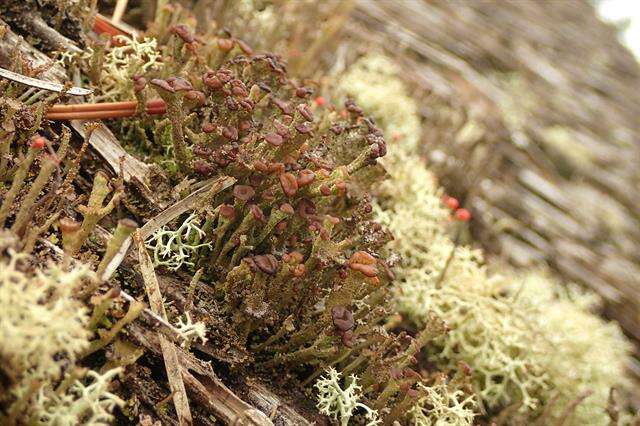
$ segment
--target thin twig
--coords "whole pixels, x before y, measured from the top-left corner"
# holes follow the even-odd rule
[[[173,400],[178,420],[180,425],[189,425],[193,424],[193,419],[191,413],[184,383],[182,377],[182,372],[183,368],[179,361],[175,346],[172,342],[166,339],[163,335],[159,335],[160,342],[169,384],[173,395]],[[167,317],[158,281],[154,269],[152,260],[148,253],[140,229],[134,233],[134,239],[138,252],[140,269],[149,301],[152,311],[166,320]]]
[[[128,0],[117,0],[116,3],[113,14],[112,15],[111,22],[114,24],[119,24],[126,11]]]

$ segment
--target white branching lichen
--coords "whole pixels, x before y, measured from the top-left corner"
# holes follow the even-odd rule
[[[318,391],[317,401],[318,399],[317,407],[320,412],[340,422],[341,426],[347,426],[350,420],[358,409],[363,411],[367,426],[373,426],[382,424],[377,411],[358,401],[362,398],[362,389],[357,383],[357,377],[352,375],[347,380],[348,384],[346,388],[342,389],[340,382],[341,374],[331,366],[326,371],[326,375],[320,377],[316,382],[315,386]]]
[[[416,426],[470,426],[473,424],[475,403],[474,396],[467,396],[460,390],[450,390],[447,385],[445,377],[441,375],[436,378],[435,383],[430,386],[418,385],[424,392],[426,396],[420,399],[417,405],[413,407],[410,413],[410,417]]]
[[[112,423],[113,417],[112,412],[116,406],[124,406],[124,401],[109,391],[109,385],[114,378],[121,373],[122,368],[117,368],[108,371],[101,375],[93,371],[88,371],[86,378],[92,380],[88,385],[78,380],[62,395],[52,392],[47,394],[43,392],[39,394],[36,403],[36,413],[39,424],[57,426],[72,426],[81,424],[88,426],[108,425]]]
[[[133,96],[133,88],[132,77],[135,75],[141,75],[153,70],[158,70],[161,66],[161,54],[158,48],[156,39],[150,38],[144,38],[139,40],[134,37],[129,37],[122,35],[114,36],[119,45],[113,46],[109,49],[105,58],[102,74],[101,86],[103,93],[103,98],[108,99],[118,99],[127,96]]]
[[[97,279],[95,273],[86,266],[79,263],[67,271],[53,261],[42,269],[32,267],[32,257],[8,249],[7,255],[0,258],[0,349],[0,374],[12,380],[6,394],[0,394],[0,403],[8,404],[11,416],[31,419],[30,423],[63,426],[82,424],[89,425],[105,425],[111,423],[113,407],[123,402],[108,391],[108,385],[119,370],[113,370],[102,375],[92,371],[85,373],[93,382],[85,386],[83,382],[77,381],[67,388],[61,385],[65,380],[64,376],[78,374],[82,369],[76,366],[77,357],[88,347],[91,334],[87,326],[89,318],[86,307],[73,297],[82,286]]]
[[[395,297],[397,309],[419,328],[433,312],[446,322],[451,331],[435,341],[430,359],[441,371],[452,371],[461,360],[471,367],[473,383],[484,406],[498,410],[509,405],[519,407],[518,417],[533,418],[543,412],[550,419],[558,419],[586,390],[593,393],[566,415],[565,424],[607,424],[606,405],[611,387],[625,385],[625,368],[631,348],[616,324],[605,322],[589,309],[595,295],[566,289],[539,271],[531,271],[523,277],[499,266],[500,274],[489,273],[481,251],[462,246],[456,246],[449,235],[449,211],[441,201],[443,193],[433,176],[415,154],[415,145],[420,139],[417,110],[389,60],[375,56],[362,57],[340,82],[340,89],[353,95],[358,103],[375,117],[389,139],[397,135],[397,144],[391,144],[384,162],[390,177],[379,189],[375,205],[378,219],[392,231],[395,237],[389,248],[400,254],[404,262],[395,271],[397,278]],[[413,411],[419,418],[422,411],[418,405]],[[545,410],[550,401],[555,401],[553,408]]]
[[[85,279],[94,279],[93,273],[86,267],[79,266],[65,273],[56,263],[44,270],[38,270],[33,274],[25,273],[20,265],[29,261],[29,255],[14,253],[10,248],[8,260],[2,260],[0,264],[0,340],[0,352],[4,365],[13,372],[22,375],[25,382],[57,378],[61,373],[61,359],[65,358],[74,363],[77,354],[87,347],[90,334],[85,327],[88,319],[86,308],[80,303],[72,298],[74,292]]]
[[[147,248],[153,252],[154,266],[164,266],[175,271],[184,265],[193,266],[195,264],[188,259],[200,249],[206,247],[211,247],[211,243],[199,243],[200,239],[206,235],[198,224],[199,220],[198,216],[193,212],[180,226],[177,230],[173,231],[165,226],[154,233],[146,242]]]
[[[151,71],[158,71],[162,66],[161,54],[158,48],[157,40],[147,37],[140,39],[123,35],[117,35],[112,38],[115,43],[107,48],[104,54],[100,75],[100,85],[94,97],[96,101],[131,99],[134,95],[132,76],[141,75]],[[58,52],[58,63],[66,66],[75,62],[86,64],[90,63],[94,55],[99,54],[89,47],[81,53]]]
[[[206,328],[205,324],[201,322],[197,322],[193,323],[188,312],[184,314],[186,320],[184,321],[179,317],[177,322],[176,327],[180,335],[184,340],[182,344],[183,347],[187,348],[194,342],[199,339],[203,345],[208,340],[206,337]]]

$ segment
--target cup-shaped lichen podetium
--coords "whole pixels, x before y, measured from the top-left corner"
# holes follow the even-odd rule
[[[172,141],[175,158],[179,168],[182,173],[188,173],[190,166],[190,155],[186,145],[183,126],[185,118],[183,100],[183,92],[191,92],[194,90],[192,85],[185,79],[178,77],[171,77],[165,80],[159,79],[153,79],[149,82],[155,88],[159,95],[165,102],[167,106],[167,113],[171,121],[172,133]]]

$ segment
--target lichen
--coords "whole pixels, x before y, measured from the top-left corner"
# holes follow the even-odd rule
[[[179,334],[183,340],[183,347],[188,348],[191,344],[197,340],[200,340],[201,344],[205,344],[207,340],[206,335],[206,325],[201,322],[193,322],[188,312],[184,313],[185,320],[179,317],[176,327]]]
[[[198,223],[200,220],[196,214],[192,212],[175,231],[164,226],[153,234],[146,242],[146,247],[152,251],[155,266],[164,266],[175,271],[184,265],[191,266],[195,264],[190,260],[198,250],[204,247],[210,247],[211,243],[198,243],[204,234]]]
[[[364,416],[367,426],[373,426],[381,424],[377,411],[358,401],[362,398],[362,389],[357,383],[358,378],[352,374],[347,380],[348,384],[344,389],[341,386],[341,374],[331,366],[327,370],[325,375],[318,379],[315,385],[318,392],[317,399],[317,407],[320,412],[340,422],[341,426],[347,426],[350,420],[355,414],[354,412],[359,409],[364,412]]]
[[[95,280],[95,275],[88,266],[79,264],[66,271],[54,261],[43,268],[32,268],[32,257],[8,247],[7,254],[0,257],[0,304],[4,307],[0,311],[0,353],[0,375],[10,378],[8,391],[0,397],[0,407],[5,406],[8,423],[19,418],[30,418],[38,424],[65,425],[86,424],[108,424],[114,406],[121,403],[120,399],[108,392],[108,385],[118,371],[113,371],[100,375],[92,371],[86,373],[94,382],[87,386],[78,380],[67,391],[59,385],[67,376],[77,374],[81,369],[75,365],[83,351],[88,347],[91,334],[87,326],[89,319],[86,307],[73,297],[83,284]],[[0,237],[0,242],[5,243],[11,236],[5,232]]]
[[[460,390],[450,390],[446,382],[446,378],[441,375],[435,378],[435,383],[429,386],[419,385],[426,393],[411,410],[410,415],[415,426],[471,426],[475,415],[474,410],[476,404],[473,396],[467,396]]]
[[[122,369],[116,368],[102,374],[89,370],[86,375],[85,381],[91,381],[88,385],[77,379],[64,394],[53,393],[46,393],[41,390],[36,400],[35,407],[35,414],[38,424],[56,426],[73,426],[81,424],[88,426],[104,426],[112,424],[114,417],[112,413],[116,406],[122,406],[126,403],[116,395],[108,391],[113,379],[121,373]]]
[[[455,369],[460,361],[466,362],[472,370],[474,386],[484,405],[495,413],[510,405],[518,407],[521,416],[534,418],[545,410],[545,404],[551,405],[544,415],[557,419],[586,389],[594,392],[568,414],[567,424],[607,424],[605,408],[611,387],[625,385],[625,367],[631,348],[617,325],[605,322],[586,307],[596,296],[585,291],[577,293],[569,287],[558,284],[540,271],[531,271],[523,277],[497,264],[493,269],[503,273],[489,272],[481,251],[455,244],[450,234],[461,224],[451,223],[449,210],[442,202],[443,191],[418,157],[407,154],[414,152],[419,133],[405,131],[416,127],[416,110],[388,60],[368,55],[355,64],[339,86],[349,91],[365,109],[372,112],[387,136],[394,134],[406,134],[393,144],[385,161],[390,179],[380,185],[374,204],[377,218],[392,231],[395,237],[389,246],[403,257],[402,266],[396,269],[397,284],[395,294],[396,309],[419,328],[430,314],[435,313],[446,322],[451,331],[435,340],[428,359],[444,371]]]

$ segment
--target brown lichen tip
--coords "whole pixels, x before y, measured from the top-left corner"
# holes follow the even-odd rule
[[[313,113],[307,104],[301,104],[296,107],[296,109],[300,114],[306,121],[311,122],[315,119]]]
[[[185,96],[185,98],[191,101],[197,105],[200,106],[204,105],[206,100],[205,95],[203,92],[196,90],[189,90]]]
[[[335,123],[337,124],[334,124],[328,129],[337,136],[339,136],[344,131],[344,127],[342,125]]]
[[[232,205],[226,204],[222,204],[219,209],[219,212],[221,216],[225,218],[230,220],[234,220],[236,215],[235,209]]]
[[[150,82],[151,85],[162,90],[170,93],[174,93],[175,91],[172,86],[168,81],[161,79],[152,79]]]
[[[341,333],[341,338],[342,342],[346,347],[351,348],[354,346],[355,342],[355,335],[354,335],[352,330],[348,330],[346,331]]]
[[[303,264],[298,264],[293,268],[291,272],[293,276],[298,278],[304,276],[306,273],[306,266]]]
[[[267,133],[264,137],[265,141],[271,145],[277,147],[283,144],[284,141],[282,136],[278,134],[274,133]]]
[[[138,223],[134,220],[130,218],[123,218],[118,221],[118,226],[120,226],[128,230],[132,230],[132,231],[138,228]]]
[[[345,332],[352,329],[354,326],[354,320],[352,312],[343,306],[336,306],[332,308],[331,312],[333,324],[342,332]]]
[[[195,38],[189,27],[184,24],[176,24],[171,30],[171,32],[180,38],[184,43],[189,44],[195,42]]]
[[[301,187],[311,184],[315,179],[315,174],[312,170],[306,169],[304,169],[299,172],[297,179],[298,186]]]
[[[280,211],[288,215],[293,215],[295,211],[291,205],[292,204],[287,203],[283,203],[280,207]]]
[[[292,110],[290,104],[285,101],[282,100],[277,98],[272,98],[272,101],[275,106],[284,114],[289,116],[292,115]]]
[[[224,86],[224,82],[218,77],[216,72],[212,71],[207,71],[202,77],[202,81],[204,85],[210,88],[215,89],[219,89],[223,87]]]
[[[300,123],[295,125],[295,129],[301,134],[308,134],[312,132],[313,130],[313,126],[308,122],[303,122],[305,123]]]
[[[225,39],[221,38],[217,40],[217,44],[218,48],[224,52],[228,52],[233,49],[234,45],[235,44],[233,39]]]
[[[81,226],[81,223],[69,217],[66,217],[59,220],[59,228],[63,235],[67,235],[72,234],[79,230]]]
[[[296,177],[291,173],[287,173],[280,174],[279,178],[281,186],[283,191],[287,197],[293,197],[297,193],[298,189],[298,183]]]
[[[298,251],[294,251],[289,253],[285,253],[282,258],[284,262],[292,264],[298,264],[302,263],[304,259],[304,255]]]
[[[138,93],[142,92],[145,88],[147,84],[147,80],[143,76],[137,75],[133,75],[132,79],[134,83],[134,93]]]
[[[348,265],[350,269],[361,272],[364,275],[371,278],[376,277],[377,275],[376,259],[368,253],[364,251],[357,251],[352,254],[348,261]]]
[[[185,79],[181,77],[170,77],[165,81],[169,83],[175,92],[184,91],[190,91],[194,90],[194,89],[190,82]]]
[[[271,253],[266,255],[258,255],[251,258],[253,265],[259,270],[269,275],[273,275],[277,272],[278,268],[278,261]]]
[[[308,87],[298,87],[295,92],[296,96],[303,99],[312,94],[313,94],[313,89]]]
[[[150,84],[166,92],[173,93],[183,91],[190,91],[194,90],[194,89],[190,82],[180,77],[170,77],[165,80],[161,79],[151,79]]]
[[[247,43],[240,39],[238,39],[236,38],[235,40],[238,46],[242,51],[244,53],[247,55],[253,55],[253,50]]]
[[[234,197],[244,202],[248,201],[255,196],[255,190],[251,186],[245,185],[235,185],[233,189],[233,193]]]
[[[363,110],[357,105],[353,99],[347,99],[344,104],[347,111],[357,116],[362,116],[363,114]]]
[[[262,210],[259,206],[258,206],[254,204],[250,206],[250,210],[255,220],[262,223],[266,223],[266,218]]]
[[[223,137],[232,141],[237,141],[239,136],[239,133],[237,128],[229,126],[230,127],[224,127],[221,132]]]
[[[278,120],[274,118],[273,125],[277,134],[281,136],[284,140],[288,140],[291,139],[291,132],[288,130],[290,129]]]
[[[202,124],[202,130],[203,132],[208,134],[212,133],[216,130],[216,126],[213,124],[209,122]]]

